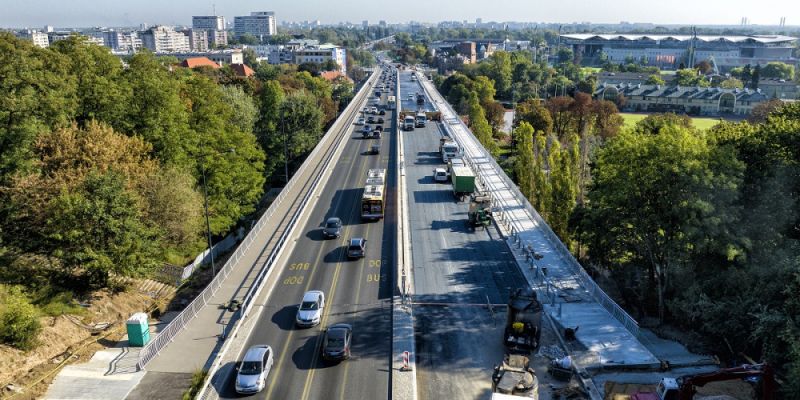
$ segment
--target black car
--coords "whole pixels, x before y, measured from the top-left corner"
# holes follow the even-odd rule
[[[340,219],[336,217],[331,217],[326,221],[325,226],[323,230],[323,236],[327,238],[338,238],[341,234],[342,227],[342,223]]]
[[[378,125],[379,124],[383,124],[385,122],[384,119],[379,117],[377,120]]]
[[[352,338],[352,326],[348,324],[335,324],[327,328],[324,336],[322,348],[322,357],[324,360],[335,361],[339,361],[349,359],[351,354],[350,350]]]
[[[367,120],[367,123],[370,123],[374,124],[376,120],[375,121],[375,117],[371,116],[369,116]]]
[[[381,109],[383,110],[380,110],[378,114],[380,115],[384,115],[386,114],[385,110]]]
[[[362,238],[351,238],[347,250],[347,257],[353,259],[357,258],[361,258],[365,256],[366,239]]]

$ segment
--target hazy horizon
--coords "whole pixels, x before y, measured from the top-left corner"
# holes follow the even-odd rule
[[[429,1],[409,0],[399,6],[375,1],[355,1],[345,5],[315,0],[306,0],[300,7],[295,1],[277,0],[267,5],[259,1],[241,0],[234,3],[216,4],[216,15],[223,15],[231,22],[234,16],[247,15],[252,11],[275,11],[278,22],[289,21],[320,20],[324,24],[347,22],[359,24],[364,19],[375,25],[380,19],[392,23],[415,21],[421,22],[462,21],[474,22],[479,17],[485,22],[498,21],[561,23],[586,22],[597,24],[626,22],[672,25],[738,25],[743,17],[747,17],[751,25],[778,25],[781,17],[787,17],[786,26],[800,25],[800,3],[788,0],[765,0],[757,3],[745,0],[731,0],[724,3],[681,0],[654,3],[632,0],[601,1],[589,2],[574,0],[554,2],[514,0],[496,0],[489,9],[479,0],[440,0],[435,10],[430,10]],[[174,0],[169,2],[150,0],[122,3],[94,0],[34,0],[26,2],[11,0],[0,0],[4,11],[0,16],[0,26],[11,28],[40,28],[46,25],[57,27],[136,26],[142,23],[177,25],[191,25],[192,15],[214,15],[213,1],[202,4],[188,0]]]

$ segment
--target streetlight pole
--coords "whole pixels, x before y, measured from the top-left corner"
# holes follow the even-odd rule
[[[203,156],[199,157],[202,176],[204,197],[204,203],[205,217],[207,232],[207,237],[209,253],[211,261],[212,271],[212,281],[216,274],[214,255],[212,244],[210,228],[210,224],[208,208],[208,198],[206,178],[206,170],[204,164],[204,159],[205,155],[201,155]]]
[[[288,147],[288,137],[285,131],[285,115],[284,110],[285,109],[281,108],[281,128],[284,140],[285,173],[285,180],[288,185],[289,179],[288,162],[289,158]]]

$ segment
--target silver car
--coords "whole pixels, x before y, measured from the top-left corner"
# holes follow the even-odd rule
[[[313,290],[305,293],[299,306],[296,317],[296,325],[300,327],[311,327],[319,324],[321,319],[325,303],[323,291]]]
[[[273,353],[271,347],[267,345],[255,345],[248,349],[239,367],[235,384],[235,389],[237,393],[244,394],[251,394],[260,392],[265,388],[267,378],[271,370],[273,363]]]

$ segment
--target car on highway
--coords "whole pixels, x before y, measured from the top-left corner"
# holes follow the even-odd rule
[[[351,259],[361,258],[365,256],[366,246],[366,239],[362,238],[351,238],[347,250],[347,257]]]
[[[348,324],[334,324],[325,331],[322,349],[322,359],[329,361],[340,361],[349,359],[351,354],[350,350],[352,338],[352,326]]]
[[[448,174],[446,170],[443,168],[435,168],[433,172],[433,175],[434,181],[439,182],[447,182],[448,178]]]
[[[376,120],[374,116],[369,116],[367,120],[367,123],[371,123],[372,124],[376,123]]]
[[[382,109],[381,109],[378,114],[381,115],[385,115],[386,113],[386,111]]]
[[[379,117],[378,119],[377,117],[377,123],[379,124],[383,124],[385,122],[384,119]],[[382,115],[386,114],[384,113],[385,114],[380,114]],[[382,109],[381,111],[383,111]]]
[[[312,327],[319,324],[325,304],[324,299],[324,295],[323,291],[314,290],[306,292],[303,296],[302,301],[298,308],[295,324],[300,327]]]
[[[366,120],[362,117],[360,117],[356,120],[355,125],[364,125],[365,121]]]
[[[235,384],[235,391],[240,394],[253,394],[262,391],[266,385],[266,381],[274,362],[272,349],[269,345],[255,345],[249,348],[245,354],[238,369]]]
[[[336,238],[340,237],[342,228],[342,224],[341,219],[336,217],[332,217],[327,219],[325,226],[323,230],[323,236],[326,238]]]

